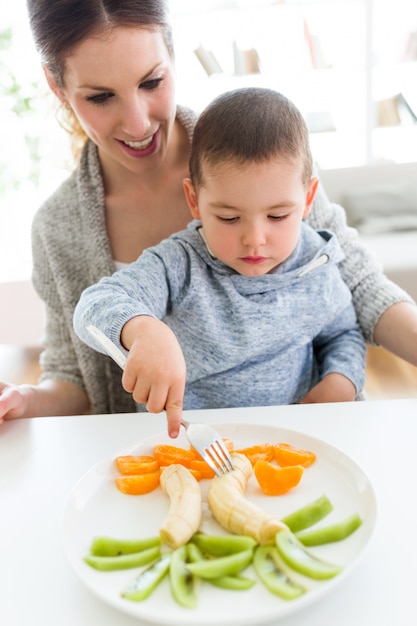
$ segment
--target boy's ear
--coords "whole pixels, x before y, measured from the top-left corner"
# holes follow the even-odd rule
[[[306,206],[304,211],[303,218],[305,218],[309,215],[317,190],[319,182],[318,177],[312,177],[310,180],[307,191],[306,198]]]
[[[42,65],[42,69],[43,71],[49,87],[51,90],[64,106],[67,104],[64,92],[56,83],[55,79],[54,79],[50,70],[46,65]]]
[[[183,187],[186,199],[192,215],[193,219],[200,219],[200,214],[198,206],[198,200],[195,188],[190,178],[184,178],[183,181]]]

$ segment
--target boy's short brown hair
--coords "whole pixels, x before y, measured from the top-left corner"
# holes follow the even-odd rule
[[[203,184],[202,164],[215,165],[229,161],[241,164],[252,162],[260,162],[276,158],[303,159],[302,176],[303,184],[308,184],[312,174],[312,158],[310,149],[308,128],[302,115],[295,105],[283,95],[273,90],[262,88],[244,88],[224,93],[213,100],[200,115],[194,131],[190,160],[190,175],[195,188]]]

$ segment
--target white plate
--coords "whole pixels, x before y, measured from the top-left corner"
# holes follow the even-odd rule
[[[116,489],[114,479],[118,474],[113,459],[120,454],[150,454],[154,445],[172,442],[165,433],[149,438],[134,446],[100,462],[87,472],[74,487],[65,506],[62,528],[63,545],[69,561],[82,582],[102,600],[123,612],[137,617],[148,623],[167,626],[210,625],[240,626],[260,624],[286,616],[321,598],[344,580],[358,560],[368,542],[375,524],[376,502],[373,488],[363,471],[345,454],[325,442],[295,431],[270,426],[225,424],[214,426],[220,434],[233,440],[235,447],[244,447],[266,442],[284,442],[315,452],[318,460],[306,470],[299,485],[287,494],[275,497],[262,495],[253,476],[249,482],[246,494],[249,498],[280,518],[325,494],[335,508],[320,524],[325,525],[341,520],[356,512],[363,518],[363,524],[353,535],[341,542],[313,548],[315,553],[330,561],[344,566],[342,573],[328,581],[315,581],[298,576],[310,589],[303,596],[291,601],[286,601],[268,592],[260,582],[247,591],[227,591],[205,584],[201,585],[199,603],[197,609],[185,609],[176,604],[171,596],[168,578],[164,580],[145,602],[134,602],[121,598],[120,593],[139,570],[134,569],[114,572],[98,572],[83,562],[93,537],[103,535],[121,538],[150,537],[158,534],[158,530],[168,511],[169,502],[159,486],[153,493],[140,496],[127,496]],[[222,532],[205,506],[202,530],[214,534]],[[183,432],[174,445],[189,446]],[[204,497],[209,480],[200,482]]]

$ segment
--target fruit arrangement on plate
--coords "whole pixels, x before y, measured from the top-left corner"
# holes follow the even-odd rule
[[[345,540],[363,523],[357,512],[329,526],[313,527],[334,509],[327,496],[323,495],[281,519],[272,515],[246,497],[245,492],[248,481],[253,475],[264,495],[278,497],[297,487],[304,473],[317,460],[314,451],[297,448],[287,443],[262,443],[245,448],[235,449],[232,441],[224,439],[233,458],[234,470],[216,478],[195,450],[164,444],[154,446],[152,455],[125,455],[116,457],[115,462],[119,475],[115,480],[117,488],[129,497],[149,493],[159,486],[169,499],[169,511],[156,536],[136,539],[119,539],[99,536],[92,540],[89,553],[83,560],[90,566],[102,572],[121,569],[142,568],[120,593],[126,600],[140,602],[149,597],[163,578],[168,577],[173,598],[181,607],[192,608],[198,606],[200,584],[213,585],[224,589],[245,591],[258,583],[285,600],[292,600],[308,592],[308,587],[296,575],[322,582],[341,573],[341,566],[318,557],[314,552],[314,546]],[[199,483],[208,479],[207,503],[211,514],[228,534],[212,535],[201,532],[202,494]],[[248,575],[249,567],[254,576]]]

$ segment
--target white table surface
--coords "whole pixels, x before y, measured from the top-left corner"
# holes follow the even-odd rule
[[[126,414],[112,415],[40,418],[10,422],[0,427],[0,621],[7,626],[142,626],[142,622],[109,606],[96,597],[79,581],[64,555],[60,535],[60,524],[65,502],[74,484],[98,461],[125,449],[149,436],[165,431],[165,415]],[[340,626],[408,626],[416,623],[417,556],[417,399],[384,401],[189,412],[187,418],[217,424],[229,422],[271,424],[307,433],[339,448],[356,462],[368,476],[376,492],[378,513],[375,530],[358,564],[346,579],[316,603],[278,621],[280,626],[314,626],[336,624]]]

